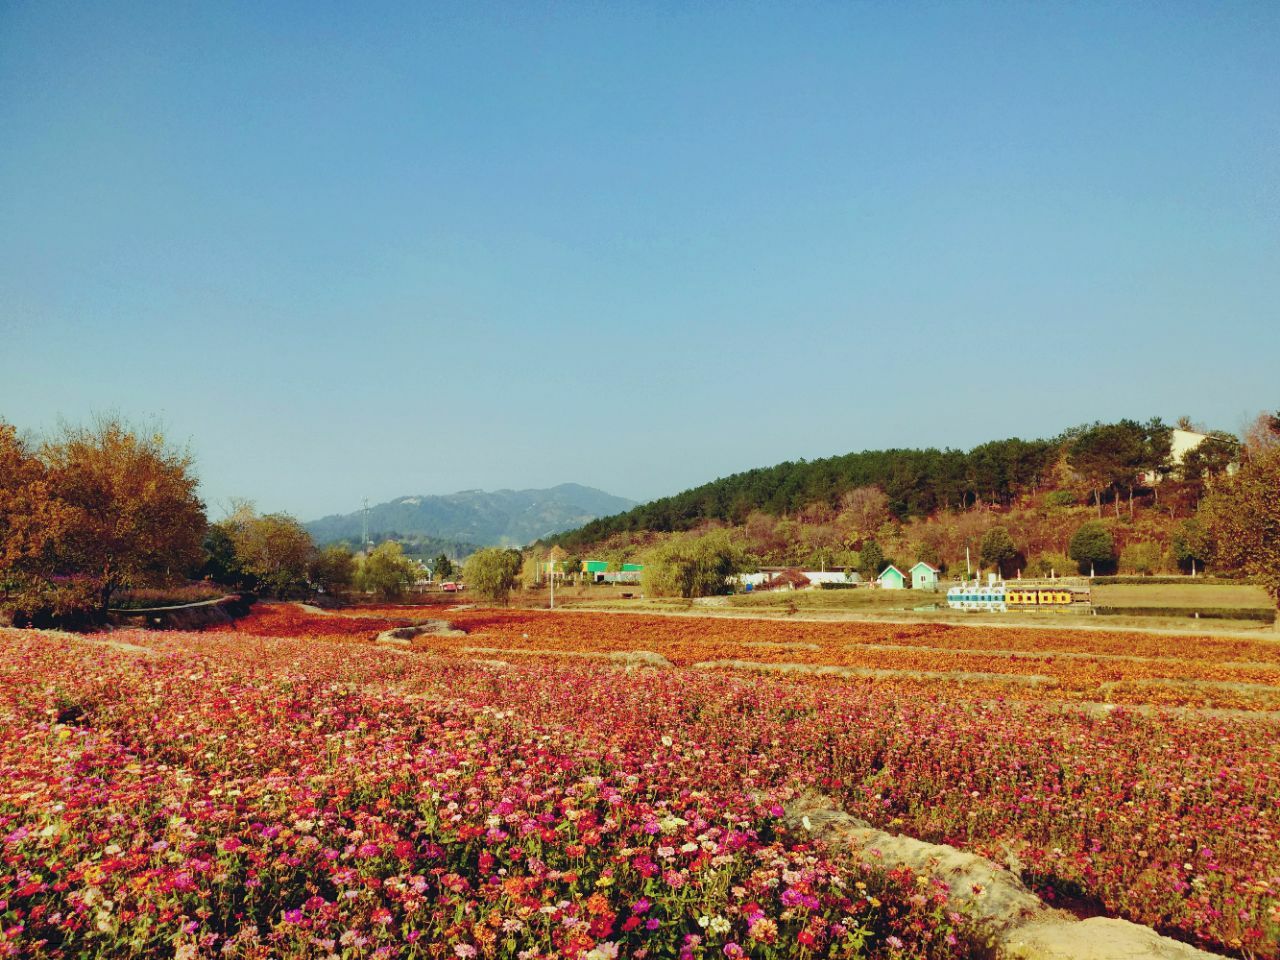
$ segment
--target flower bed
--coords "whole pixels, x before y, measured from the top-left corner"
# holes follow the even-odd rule
[[[674,669],[634,671],[533,659],[508,668],[382,651],[353,636],[290,640],[222,633],[115,632],[110,641],[152,650],[153,658],[10,631],[0,633],[0,833],[5,839],[0,918],[11,948],[61,957],[136,941],[150,951],[229,951],[229,955],[390,955],[476,956],[648,956],[963,955],[963,919],[946,915],[937,888],[914,877],[864,874],[841,856],[781,829],[780,808],[803,789],[818,789],[873,824],[1008,860],[1047,897],[1130,919],[1239,956],[1280,957],[1280,753],[1273,724],[1247,719],[1070,711],[1051,700],[989,701],[923,682],[764,677]]]
[[[0,883],[0,955],[72,958],[90,955],[279,957],[628,957],[953,956],[961,949],[941,886],[909,872],[858,870],[781,827],[782,805],[792,793],[779,785],[750,789],[712,760],[709,780],[696,787],[685,772],[690,746],[672,740],[626,746],[591,729],[494,706],[491,676],[475,670],[405,668],[403,659],[350,646],[226,635],[113,635],[163,654],[159,659],[7,632],[0,686],[0,829],[5,857]]]

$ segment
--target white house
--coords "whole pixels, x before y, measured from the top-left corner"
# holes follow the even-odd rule
[[[843,584],[860,582],[860,574],[851,571],[847,577],[843,570],[829,571],[811,571],[807,570],[801,572],[813,584],[832,583]]]
[[[1182,464],[1187,454],[1196,449],[1207,440],[1216,443],[1224,443],[1222,439],[1201,432],[1177,428],[1173,428],[1170,433],[1170,445],[1169,464],[1176,466]],[[1159,482],[1160,476],[1155,472],[1148,472],[1143,475],[1144,482],[1149,486]],[[1234,469],[1228,466],[1228,473],[1234,473]]]
[[[847,577],[843,570],[831,571],[819,571],[805,570],[800,572],[809,580],[811,585],[826,584],[838,584],[861,583],[861,576],[856,572],[850,572]],[[736,579],[740,585],[758,588],[768,584],[787,568],[769,568],[756,573],[746,573],[738,575]]]

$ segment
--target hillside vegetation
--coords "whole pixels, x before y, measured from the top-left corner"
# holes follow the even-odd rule
[[[1176,459],[1172,454],[1172,428],[1158,420],[1086,424],[1051,439],[990,441],[970,450],[902,449],[857,452],[813,461],[789,462],[736,474],[586,525],[551,540],[571,554],[614,560],[652,552],[666,541],[695,537],[713,530],[727,531],[751,564],[857,570],[872,577],[890,561],[904,568],[921,559],[963,574],[967,556],[974,567],[1036,575],[1083,572],[1151,574],[1202,569],[1213,560],[1213,543],[1198,508],[1212,489],[1251,448],[1260,452],[1280,436],[1274,417],[1264,416],[1245,442],[1223,431],[1208,431],[1200,446]]]
[[[472,490],[446,495],[407,496],[368,508],[368,531],[374,542],[393,538],[411,543],[426,538],[433,540],[417,552],[446,552],[455,557],[468,555],[478,546],[521,545],[585,523],[595,518],[631,508],[635,502],[578,484],[568,483],[545,489],[483,491]],[[362,510],[343,515],[333,515],[306,524],[308,530],[318,543],[359,543],[365,519]]]

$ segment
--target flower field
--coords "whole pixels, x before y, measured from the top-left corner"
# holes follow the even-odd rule
[[[945,890],[928,878],[871,869],[782,825],[782,810],[804,790],[817,790],[876,826],[974,850],[1014,866],[1047,900],[1140,922],[1216,951],[1245,957],[1280,958],[1280,728],[1265,714],[1159,709],[1160,704],[1253,706],[1246,693],[1277,684],[1280,648],[1261,640],[1175,638],[1083,632],[440,609],[467,637],[421,637],[412,651],[371,645],[378,631],[408,622],[403,609],[340,617],[268,605],[223,633],[120,632],[87,640],[0,630],[0,835],[5,841],[0,887],[0,951],[31,956],[225,956],[624,957],[965,956],[966,922],[944,908]],[[712,661],[841,666],[891,671],[869,677],[749,673],[739,667],[693,668]],[[577,655],[652,650],[675,667],[631,670]],[[1034,686],[946,679],[958,671],[1048,677]],[[1085,710],[1070,701],[1127,698],[1144,709]]]
[[[339,641],[261,639],[235,634],[118,633],[96,648],[77,640],[0,631],[4,651],[0,711],[0,824],[5,863],[0,880],[0,955],[41,957],[206,956],[257,957],[634,957],[963,956],[942,886],[904,871],[879,873],[851,867],[781,828],[782,805],[794,795],[776,768],[748,772],[742,750],[719,751],[673,714],[659,736],[639,718],[613,729],[606,703],[563,700],[563,691],[593,678],[540,669],[514,687],[487,670],[425,663]],[[566,710],[594,709],[594,716],[567,723]]]
[[[678,666],[832,667],[878,674],[921,674],[964,682],[970,693],[1021,695],[1033,685],[1037,696],[1078,701],[1280,711],[1280,644],[1268,640],[1221,637],[1180,637],[1092,630],[999,628],[919,624],[760,620],[724,617],[675,617],[576,612],[563,614],[530,610],[461,610],[445,613],[434,607],[428,616],[445,616],[469,634],[464,637],[423,637],[418,645],[437,654],[474,657],[479,649],[497,656],[606,654],[621,651],[651,651]],[[288,635],[344,629],[370,638],[389,625],[407,622],[405,609],[370,611],[384,618],[300,617],[290,608],[274,607],[253,614],[245,628]]]

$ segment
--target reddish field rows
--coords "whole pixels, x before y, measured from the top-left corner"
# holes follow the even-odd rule
[[[960,916],[945,909],[946,887],[904,869],[877,873],[786,829],[780,817],[795,791],[776,763],[750,773],[743,747],[720,749],[721,731],[691,723],[679,708],[661,718],[644,715],[653,696],[675,706],[700,690],[636,686],[622,723],[596,674],[533,670],[514,684],[483,669],[371,648],[349,639],[278,639],[235,634],[116,633],[97,641],[0,630],[0,955],[17,957],[336,958],[636,958],[967,957]],[[777,703],[742,702],[767,725]]]
[[[678,666],[730,661],[772,665],[826,666],[876,671],[904,671],[954,675],[972,689],[1024,695],[1032,683],[1039,696],[1076,700],[1280,711],[1280,644],[1259,640],[1173,637],[1105,632],[857,623],[809,622],[507,610],[446,610],[428,607],[422,616],[445,617],[468,634],[464,637],[423,637],[415,642],[423,650],[450,655],[499,657],[521,653],[568,654],[652,651]],[[265,635],[350,635],[371,638],[382,630],[412,621],[414,612],[403,609],[362,611],[361,617],[303,614],[293,606],[261,607],[234,628]]]
[[[241,633],[115,633],[104,639],[154,650],[153,656],[9,632],[0,677],[0,836],[5,836],[2,921],[12,951],[67,957],[135,940],[195,955],[375,955],[380,947],[431,956],[515,956],[515,943],[531,957],[578,956],[886,956],[963,955],[964,918],[945,916],[932,893],[917,901],[902,891],[914,878],[870,876],[781,829],[776,812],[801,790],[818,789],[848,811],[889,829],[963,846],[1014,864],[1042,894],[1143,923],[1242,957],[1280,957],[1280,750],[1272,723],[1244,718],[1065,711],[1052,698],[994,701],[956,695],[963,687],[918,681],[756,676],[676,669],[627,671],[607,664],[523,657],[510,669],[380,649],[363,642],[380,624],[313,622],[280,608],[258,614],[245,626],[270,633],[324,626],[327,638],[276,639]],[[467,623],[536,623],[552,618],[476,612]]]

